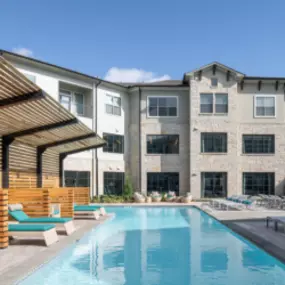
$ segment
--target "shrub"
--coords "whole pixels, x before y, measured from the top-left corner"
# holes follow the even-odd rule
[[[126,175],[125,182],[124,186],[123,195],[125,201],[129,202],[133,200],[133,195],[134,193],[133,186],[128,175]]]

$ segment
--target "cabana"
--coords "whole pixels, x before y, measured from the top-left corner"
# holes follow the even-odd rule
[[[68,155],[104,146],[105,141],[67,110],[59,103],[43,90],[35,84],[27,79],[24,75],[14,68],[10,63],[0,56],[0,139],[1,147],[0,155],[1,159],[0,180],[2,190],[0,193],[0,248],[6,247],[8,242],[7,228],[7,217],[8,213],[6,207],[8,202],[7,195],[9,195],[5,189],[13,189],[14,194],[16,189],[24,188],[33,189],[39,188],[44,190],[51,188],[58,188],[63,186],[63,161]],[[46,210],[47,205],[43,202]]]

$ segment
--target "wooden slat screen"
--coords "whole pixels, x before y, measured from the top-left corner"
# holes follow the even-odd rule
[[[51,203],[60,203],[61,205],[61,217],[72,217],[73,219],[74,213],[74,209],[73,211],[74,203],[74,188],[70,188],[66,187],[67,188],[50,188],[49,191],[50,199]]]
[[[44,152],[43,157],[43,171],[42,184],[43,188],[58,188],[59,186],[59,154],[54,151],[50,149],[49,149]]]
[[[46,188],[36,188],[32,189],[30,188],[19,188],[17,189],[9,189],[8,196],[8,200],[9,204],[17,204],[19,203],[23,205],[23,209],[25,213],[29,216],[34,217],[38,217],[49,216],[50,207],[50,203],[49,190]]]
[[[0,249],[2,249],[8,247],[8,191],[6,190],[0,189]]]
[[[88,187],[75,187],[74,190],[74,203],[81,205],[88,205],[90,201],[90,188]]]
[[[37,188],[36,165],[36,148],[16,142],[11,144],[10,149],[9,158],[10,162],[9,185],[10,188]]]

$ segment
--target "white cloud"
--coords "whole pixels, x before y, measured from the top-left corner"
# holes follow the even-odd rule
[[[29,57],[33,57],[33,51],[29,49],[22,47],[16,47],[18,48],[13,48],[12,50],[13,52],[18,54],[21,55]]]
[[[171,77],[167,74],[160,76],[153,72],[147,71],[140,69],[133,68],[127,69],[113,67],[111,68],[110,68],[105,76],[105,80],[115,82],[128,82],[132,83],[133,82],[152,82],[156,81],[169,80]]]

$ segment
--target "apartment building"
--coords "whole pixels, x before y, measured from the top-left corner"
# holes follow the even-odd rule
[[[285,109],[284,96],[285,78],[261,77],[252,77],[216,62],[184,74],[182,80],[172,80],[150,83],[114,83],[34,59],[25,57],[5,51],[0,53],[19,70],[62,104],[107,141],[106,147],[96,150],[83,152],[66,158],[64,164],[66,185],[91,185],[92,195],[113,194],[122,194],[125,177],[129,176],[135,189],[145,194],[154,190],[164,192],[171,190],[183,195],[190,190],[194,198],[209,197],[221,197],[237,194],[284,194],[285,146]]]

